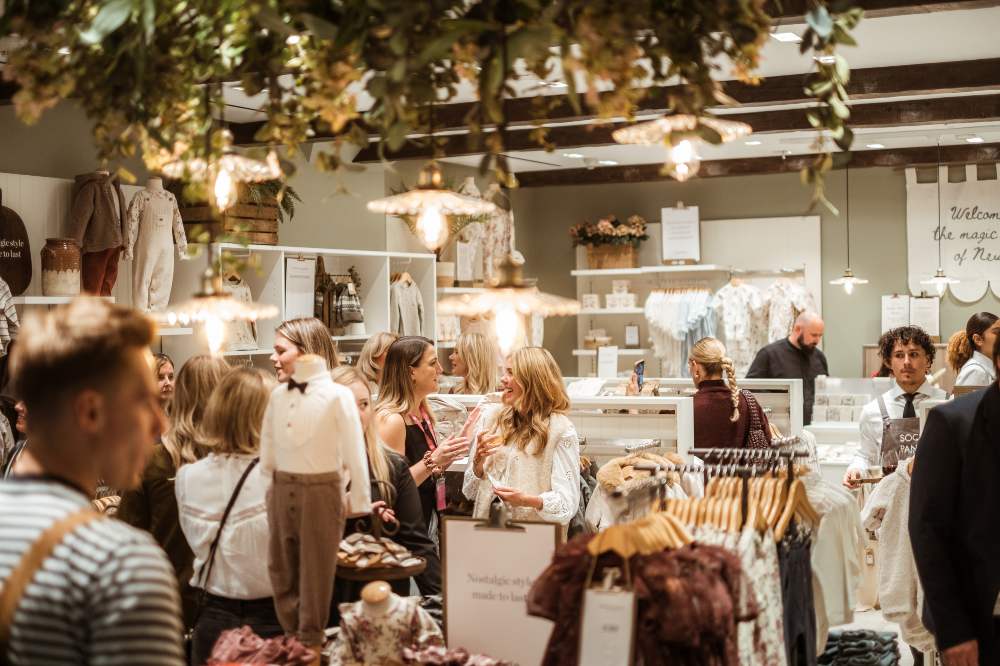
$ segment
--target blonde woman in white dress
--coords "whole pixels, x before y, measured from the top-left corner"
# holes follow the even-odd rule
[[[542,348],[530,347],[518,350],[510,356],[501,381],[501,404],[483,412],[480,434],[470,455],[473,464],[468,467],[463,490],[466,496],[475,501],[473,515],[478,518],[487,518],[494,497],[498,497],[510,506],[513,520],[552,522],[567,526],[578,510],[581,499],[579,442],[575,428],[568,417],[569,401],[559,369],[550,353]]]

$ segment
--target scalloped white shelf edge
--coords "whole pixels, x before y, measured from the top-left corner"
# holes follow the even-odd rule
[[[79,296],[87,296],[87,294],[80,294],[77,296],[21,296],[13,297],[13,303],[16,305],[56,305],[68,303]],[[115,302],[115,297],[111,296],[104,296],[100,297],[94,296],[90,296],[94,298],[100,298],[111,302]]]
[[[637,356],[651,353],[649,349],[618,348],[618,356]],[[597,357],[597,350],[591,349],[574,349],[572,353],[574,356],[581,357]]]
[[[570,271],[573,277],[597,277],[623,275],[637,275],[661,273],[689,273],[712,272],[729,272],[732,267],[710,264],[697,264],[693,265],[678,265],[646,266],[635,268],[605,269],[578,269]]]

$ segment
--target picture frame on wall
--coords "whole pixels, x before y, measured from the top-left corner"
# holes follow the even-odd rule
[[[677,207],[666,207],[661,209],[661,237],[662,263],[670,265],[696,264],[701,262],[701,244],[699,206],[685,206],[680,202]]]
[[[583,294],[581,297],[581,308],[584,310],[595,310],[600,309],[600,298],[599,294]]]
[[[625,341],[625,348],[635,349],[640,347],[640,339],[639,326],[634,324],[629,324],[625,326],[625,333],[624,337]]]

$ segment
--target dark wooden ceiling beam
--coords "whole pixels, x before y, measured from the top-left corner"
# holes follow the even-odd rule
[[[661,174],[662,163],[638,165],[520,172],[517,176],[520,188],[578,185],[619,184],[664,181],[670,178]],[[715,160],[702,162],[697,178],[798,172],[812,161],[816,155],[784,156]],[[848,162],[852,168],[926,166],[939,164],[939,155],[937,146],[835,153],[835,162],[839,167]],[[950,164],[992,163],[1000,160],[1000,143],[946,146],[940,148],[940,163]]]
[[[923,95],[1000,89],[1000,58],[978,60],[854,69],[847,90],[853,99],[871,99],[895,95]],[[722,82],[725,92],[745,106],[800,103],[808,101],[804,93],[805,74],[768,77],[755,86],[735,81]],[[440,129],[463,129],[467,127],[467,117],[476,110],[474,101],[439,105],[435,110],[435,126]],[[588,113],[579,114],[572,108],[567,95],[549,95],[547,100],[552,106],[546,115],[549,122],[563,122],[591,120],[595,117]],[[511,126],[530,125],[533,121],[532,98],[514,98],[505,103]],[[645,113],[663,111],[664,103],[673,87],[654,88],[639,104],[638,110]],[[254,136],[264,123],[254,122],[232,125],[237,145],[254,144]],[[316,140],[331,139],[330,133],[317,130]]]
[[[908,126],[944,122],[968,122],[1000,120],[1000,94],[874,103],[853,105],[850,123],[853,128]],[[613,145],[612,133],[627,123],[609,123],[601,125],[569,125],[550,128],[548,139],[560,148]],[[751,113],[727,114],[725,118],[749,123],[757,134],[811,129],[804,109],[797,108]],[[479,137],[464,134],[443,137],[442,155],[459,156],[483,152]],[[505,148],[508,153],[541,149],[526,130],[508,132]],[[432,154],[427,146],[410,143],[391,155],[391,159],[410,159],[429,158]],[[357,154],[354,161],[358,163],[379,161],[378,143],[372,143]]]

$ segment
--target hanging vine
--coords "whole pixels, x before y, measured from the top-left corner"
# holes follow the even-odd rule
[[[14,100],[19,116],[29,124],[62,99],[75,98],[94,123],[94,135],[102,160],[140,154],[154,171],[168,161],[209,157],[203,137],[212,125],[201,91],[206,83],[237,80],[249,96],[267,91],[266,120],[255,139],[293,151],[319,131],[333,137],[334,146],[318,158],[323,169],[344,168],[339,149],[345,141],[364,146],[373,132],[387,151],[399,149],[414,134],[427,131],[427,106],[454,100],[463,85],[477,91],[477,102],[466,119],[472,140],[496,157],[504,150],[504,132],[485,129],[506,126],[504,99],[516,96],[516,84],[527,75],[547,80],[561,67],[570,105],[580,114],[589,111],[601,123],[613,117],[632,118],[639,104],[659,87],[681,81],[662,102],[668,110],[703,115],[710,106],[731,103],[716,79],[727,74],[752,83],[772,21],[762,0],[719,2],[712,0],[565,0],[544,3],[533,0],[343,0],[317,3],[294,0],[8,0],[0,22],[0,35],[16,34],[19,40],[4,74],[20,85]],[[818,104],[807,112],[811,123],[845,151],[851,144],[846,86],[850,70],[836,48],[854,43],[850,35],[862,12],[838,0],[813,0],[802,50],[823,57],[809,83],[808,92]],[[539,95],[534,99],[535,139],[546,149],[554,148],[543,125],[554,99]],[[815,187],[815,202],[825,201],[821,182],[831,160],[823,143],[821,156],[802,176]],[[704,131],[701,139],[718,142],[713,132]],[[731,63],[731,72],[720,71],[718,62]],[[217,152],[220,142],[210,142],[208,151]]]

